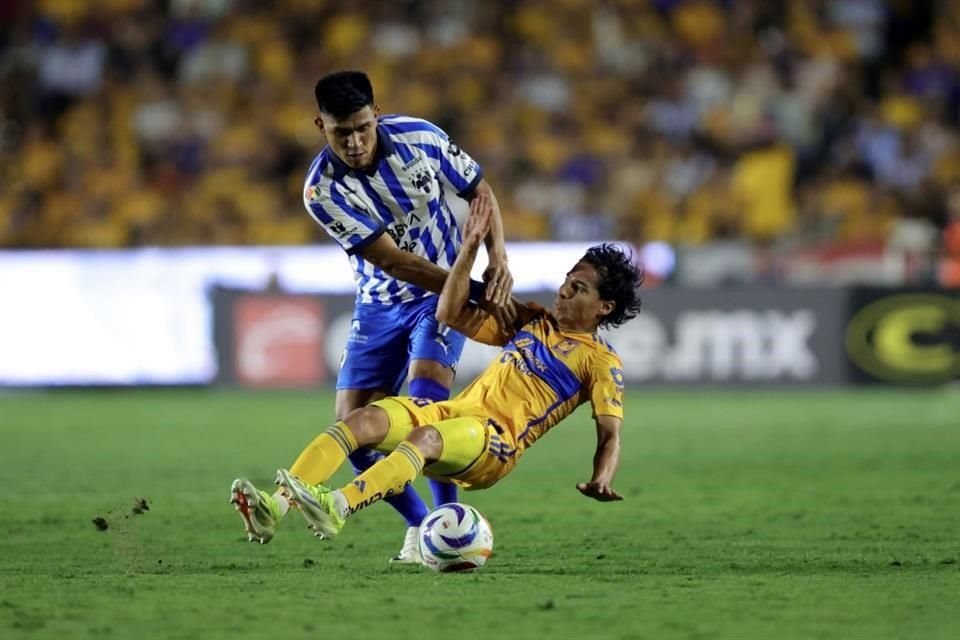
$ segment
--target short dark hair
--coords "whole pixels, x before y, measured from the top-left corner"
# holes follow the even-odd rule
[[[336,118],[345,118],[367,106],[373,105],[374,97],[371,81],[365,73],[358,71],[339,71],[322,77],[315,86],[315,96],[319,110]]]
[[[628,254],[617,245],[606,243],[590,248],[581,260],[595,268],[598,274],[598,291],[600,299],[615,302],[615,308],[600,321],[600,327],[616,327],[637,316],[641,308],[639,289],[645,279],[642,268],[634,263],[632,253]]]

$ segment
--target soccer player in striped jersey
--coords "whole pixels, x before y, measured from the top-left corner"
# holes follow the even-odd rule
[[[438,302],[437,317],[475,340],[504,347],[499,358],[452,400],[428,403],[409,397],[384,398],[354,412],[322,433],[300,455],[289,470],[279,469],[276,480],[290,504],[295,504],[315,532],[329,538],[340,532],[350,515],[408,486],[420,473],[470,489],[487,489],[510,473],[527,450],[583,403],[591,403],[598,433],[591,480],[575,485],[584,496],[603,502],[623,499],[611,486],[619,460],[623,404],[623,375],[620,357],[596,330],[625,323],[639,312],[638,286],[642,283],[642,272],[620,248],[610,245],[593,246],[568,273],[550,311],[536,305],[513,302],[518,318],[507,325],[469,301],[469,275],[492,212],[485,195],[473,200],[461,250]],[[371,447],[390,454],[342,488],[333,491],[322,485],[357,447]],[[271,534],[285,512],[276,500],[242,478],[234,482],[256,507],[255,520]]]
[[[315,121],[328,143],[308,169],[303,198],[308,212],[346,252],[353,267],[357,284],[356,306],[337,381],[336,414],[340,420],[354,410],[380,398],[396,395],[409,377],[409,395],[431,402],[448,399],[465,337],[435,319],[437,297],[460,248],[461,234],[445,198],[451,193],[469,201],[481,194],[493,203],[493,219],[485,239],[490,262],[483,283],[474,283],[474,299],[495,312],[509,313],[512,282],[504,247],[502,223],[495,197],[479,165],[438,127],[422,119],[398,115],[380,115],[370,80],[363,72],[345,71],[322,77],[314,88],[319,111]],[[393,561],[405,563],[420,562],[415,532],[428,510],[411,485],[387,498],[408,523],[403,546]],[[349,457],[357,474],[361,473],[383,456],[371,449],[360,448]],[[455,485],[430,481],[435,505],[456,501]],[[239,503],[250,540],[266,541]],[[242,502],[242,492],[233,491],[233,501]]]

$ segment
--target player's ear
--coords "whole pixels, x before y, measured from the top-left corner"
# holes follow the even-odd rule
[[[373,107],[373,112],[375,117],[379,117],[381,112],[379,104],[374,104]]]
[[[600,318],[606,317],[614,311],[616,307],[616,302],[611,300],[601,300],[600,303],[599,314],[598,314]]]
[[[314,120],[314,123],[318,130],[322,132],[325,132],[322,118],[320,116],[316,116]]]

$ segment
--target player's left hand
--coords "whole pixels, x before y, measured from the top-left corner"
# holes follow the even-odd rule
[[[499,259],[491,258],[489,265],[483,274],[483,278],[486,285],[486,298],[493,306],[500,307],[505,307],[509,305],[511,299],[513,283],[513,277],[509,270],[506,259]]]
[[[602,502],[623,500],[623,497],[607,484],[599,482],[591,482],[589,483],[579,483],[575,486],[583,495]]]

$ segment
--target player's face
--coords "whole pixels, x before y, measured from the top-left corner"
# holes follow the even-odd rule
[[[315,121],[318,128],[324,133],[328,143],[333,151],[345,164],[354,169],[362,169],[368,167],[372,162],[376,152],[377,142],[376,127],[379,110],[376,106],[367,106],[345,118],[339,119],[322,111]]]
[[[602,317],[613,310],[614,302],[601,300],[597,287],[599,277],[595,268],[587,262],[578,262],[567,275],[559,290],[554,302],[553,313],[559,322],[562,328],[581,331],[595,331]]]

